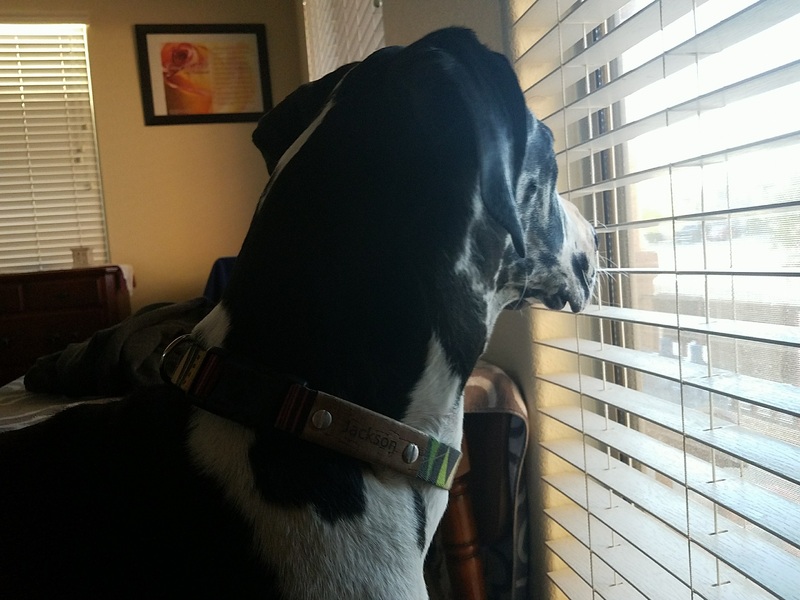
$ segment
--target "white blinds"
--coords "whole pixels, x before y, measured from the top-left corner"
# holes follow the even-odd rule
[[[92,104],[85,25],[8,25],[0,24],[0,271],[20,271],[71,266],[72,260],[71,247],[85,246],[92,248],[94,261],[104,262],[108,259],[104,214]]]
[[[345,64],[360,60],[385,45],[381,3],[370,0],[303,0],[310,81],[315,80]]]
[[[800,2],[793,0],[511,0],[516,68],[531,109],[554,130],[560,171],[560,191],[598,225],[604,271],[594,305],[582,317],[542,310],[534,314],[535,363],[547,520],[551,597],[577,599],[800,599],[800,109]]]

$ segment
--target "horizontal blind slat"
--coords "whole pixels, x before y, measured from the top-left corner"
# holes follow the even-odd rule
[[[535,344],[605,361],[701,389],[782,412],[794,416],[800,416],[800,388],[789,384],[766,380],[717,369],[710,376],[706,367],[684,361],[682,365],[676,360],[645,352],[613,346],[590,340],[578,340],[570,338],[557,338],[559,339],[536,340]],[[681,380],[681,368],[683,368],[683,377]]]
[[[520,13],[513,26],[512,35],[517,55],[522,55],[546,34],[554,28],[558,21],[558,12],[557,7],[554,3],[536,2]]]
[[[619,425],[600,416],[576,407],[540,407],[541,413],[571,428],[636,460],[676,482],[695,481],[706,481],[714,478],[711,465],[690,455],[686,455],[686,465],[684,465],[684,455],[682,451],[647,435]]]
[[[756,277],[793,279],[800,278],[800,272],[794,269],[783,267],[775,268],[771,265],[766,265],[763,270],[729,268],[725,269],[685,269],[637,267],[604,267],[601,273],[610,274],[638,274],[704,276]]]
[[[369,3],[356,4],[340,0],[332,2],[304,4],[303,9],[306,33],[306,40],[310,78],[314,80],[349,62],[361,60],[366,56],[384,45],[382,10]]]
[[[662,178],[669,173],[670,168],[674,169],[718,163],[731,157],[751,155],[755,152],[777,148],[793,147],[800,145],[800,131],[789,134],[765,139],[760,142],[722,150],[718,152],[698,155],[668,166],[658,166],[650,167],[640,170],[627,171],[607,179],[573,187],[564,187],[560,189],[561,194],[570,199],[578,199],[582,197],[609,191],[642,182]]]
[[[736,218],[747,217],[772,217],[779,218],[787,215],[792,216],[800,207],[800,199],[790,199],[790,200],[771,202],[746,206],[736,206],[703,212],[688,212],[684,214],[665,217],[653,217],[641,219],[621,221],[614,223],[598,223],[601,234],[615,234],[664,225],[688,223],[714,223],[723,222],[732,217]]]
[[[682,314],[658,312],[658,311],[595,305],[591,305],[584,310],[587,316],[604,319],[611,319],[630,323],[643,324],[700,333],[796,347],[800,347],[800,329],[795,325],[782,325],[716,318],[705,319],[705,317]]]
[[[564,563],[568,565],[573,573],[585,584],[591,581],[591,559],[588,547],[573,537],[559,537],[546,542],[547,546],[557,554]],[[576,508],[572,510],[580,510]]]
[[[722,49],[768,29],[800,13],[797,3],[790,0],[761,0],[722,21],[665,51],[665,56],[681,57],[712,54]],[[562,64],[561,86],[570,87],[587,73],[603,66],[649,35],[659,30],[662,24],[660,3],[654,1],[600,41]],[[528,52],[517,59],[518,69],[525,71],[525,61],[538,59],[535,44]],[[551,75],[549,71],[525,86],[526,80],[521,78],[525,89],[530,88],[547,75]],[[686,9],[670,14],[671,21],[680,18]],[[579,38],[575,37],[563,41],[563,45],[568,48]],[[686,2],[681,4],[690,8]],[[653,60],[660,61],[660,56]]]
[[[593,600],[592,590],[586,582],[572,570],[568,569],[561,569],[548,572],[548,576],[556,587],[570,600]],[[569,554],[570,550],[565,544],[560,544],[556,545],[549,543],[550,548],[556,555]],[[576,541],[574,544],[579,546]]]
[[[751,464],[791,482],[800,485],[800,447],[782,440],[769,437],[745,427],[724,424],[710,429],[706,428],[694,427],[685,431],[687,436],[708,446],[721,451],[740,460]]]
[[[687,51],[686,46],[678,46],[664,56],[660,55],[641,65],[614,78],[604,85],[561,107],[553,102],[546,103],[551,109],[541,108],[537,115],[544,120],[549,120],[558,115],[562,115],[564,125],[569,126],[593,111],[610,106],[653,83],[671,76],[694,63],[695,53]],[[738,81],[694,99],[688,100],[672,110],[682,110],[710,108],[718,107],[722,101],[728,103],[745,98],[756,93],[762,93],[797,80],[798,63],[794,61]],[[562,85],[555,72],[528,89],[525,98],[546,98]],[[773,26],[774,22],[763,24]]]
[[[659,355],[611,345],[592,340],[571,338],[557,338],[559,339],[536,340],[537,344],[613,363],[677,382],[681,382],[681,365],[676,359],[663,357]],[[687,365],[690,370],[689,376],[700,377],[705,377],[708,371],[699,365]]]

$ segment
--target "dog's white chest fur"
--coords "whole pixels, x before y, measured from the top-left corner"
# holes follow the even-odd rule
[[[382,482],[373,474],[364,474],[366,509],[363,515],[353,519],[328,523],[310,507],[286,508],[267,503],[260,497],[249,463],[248,453],[254,440],[253,433],[240,426],[208,413],[198,411],[193,419],[189,442],[193,457],[205,471],[223,485],[228,499],[252,528],[254,548],[261,560],[276,572],[280,589],[288,600],[306,600],[325,598],[382,599],[423,599],[428,597],[421,575],[423,557],[416,544],[414,502],[410,488],[402,476],[390,475]]]
[[[245,427],[198,409],[192,417],[188,441],[191,456],[201,469],[221,485],[228,500],[252,528],[254,550],[260,558],[276,572],[279,586],[287,599],[348,598],[370,600],[417,600],[428,598],[422,574],[424,557],[448,501],[448,492],[384,469],[366,470],[364,474],[365,512],[359,516],[330,522],[320,517],[312,507],[288,508],[265,502],[257,488],[248,455],[256,436]],[[459,396],[459,384],[449,367],[440,343],[434,336],[430,341],[426,367],[411,395],[405,422],[434,436],[451,446],[460,447],[463,409]],[[218,307],[196,331],[208,344],[219,344],[227,328],[224,308]],[[425,544],[422,550],[419,546],[418,517],[414,496],[415,489],[424,504],[426,517]]]

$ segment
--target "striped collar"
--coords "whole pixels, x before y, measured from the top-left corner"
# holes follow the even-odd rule
[[[271,428],[286,432],[296,437],[377,466],[383,466],[444,489],[450,489],[461,452],[410,426],[335,396],[309,388],[302,382],[287,376],[260,372],[237,364],[220,348],[203,348],[187,334],[172,341],[164,351],[161,361],[161,375],[164,380],[186,393],[194,405],[254,429]],[[283,398],[276,417],[267,398]]]

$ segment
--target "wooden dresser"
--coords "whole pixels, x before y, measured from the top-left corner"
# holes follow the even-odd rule
[[[38,357],[61,350],[69,343],[83,341],[96,331],[114,324],[130,315],[130,297],[122,270],[116,265],[62,270],[0,275],[0,386],[25,373]]]

